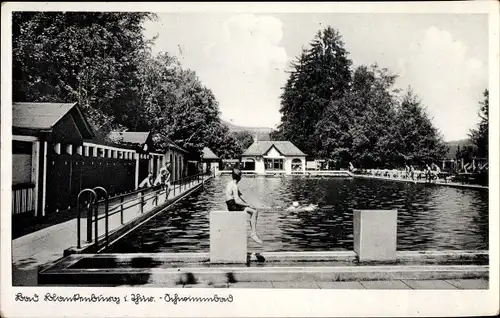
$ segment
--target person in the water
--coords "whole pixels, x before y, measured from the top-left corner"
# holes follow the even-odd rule
[[[308,211],[313,211],[317,209],[318,207],[318,206],[314,204],[310,204],[309,206],[301,207],[299,203],[297,202],[293,202],[292,206],[291,206],[286,210],[291,210]]]
[[[239,169],[233,169],[232,174],[232,180],[228,184],[226,190],[226,201],[227,207],[229,211],[244,211],[250,215],[250,220],[251,232],[250,236],[253,240],[259,244],[263,244],[263,241],[259,237],[256,232],[258,213],[255,207],[251,206],[243,199],[238,187],[238,183],[241,179],[242,174]]]

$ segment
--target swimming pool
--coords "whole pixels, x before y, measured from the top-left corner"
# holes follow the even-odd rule
[[[258,221],[258,231],[265,244],[261,249],[249,239],[249,250],[268,251],[318,251],[353,250],[352,209],[398,209],[397,250],[477,250],[488,249],[488,190],[463,189],[440,186],[365,179],[309,178],[291,176],[275,178],[258,177],[241,179],[240,186],[244,198],[250,203],[262,208]],[[110,247],[106,252],[113,253],[156,252],[209,252],[209,210],[226,210],[224,190],[230,176],[220,176],[206,183],[204,190],[198,191],[175,205],[172,210],[161,213]],[[304,204],[318,204],[321,209],[311,212],[288,211],[282,207],[289,207],[294,200]]]

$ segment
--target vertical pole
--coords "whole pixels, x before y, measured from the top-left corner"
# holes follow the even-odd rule
[[[93,204],[94,203],[90,202],[89,203],[87,206],[87,242],[90,243],[92,242],[92,216]]]
[[[34,215],[36,218],[39,214],[39,206],[38,202],[40,185],[39,186],[40,176],[39,170],[40,164],[39,166],[40,148],[40,141],[35,141],[32,146],[32,178],[34,185],[35,183],[35,187],[33,190],[33,196],[32,201],[34,204]]]
[[[80,202],[77,202],[77,248],[80,249],[81,247],[80,240],[81,232],[80,225],[81,227],[80,212]]]
[[[139,154],[135,153],[135,165],[136,163],[135,172],[135,188],[137,188],[139,183]]]
[[[109,222],[109,217],[108,213],[109,203],[109,199],[110,198],[106,197],[105,208],[105,236],[106,246],[108,246],[108,240]]]
[[[97,203],[94,207],[94,211],[95,221],[94,225],[95,229],[95,248],[97,254],[98,248],[98,206],[99,206],[97,202],[96,203]],[[97,197],[96,200],[97,201]]]
[[[124,196],[121,196],[120,199],[121,204],[120,205],[120,215],[121,223],[123,226],[124,220],[124,207],[123,209]]]
[[[20,189],[19,193],[20,195],[20,208],[19,212],[22,213],[26,211],[24,211],[25,207],[24,205],[25,199],[24,197],[25,189]]]
[[[45,216],[46,204],[46,196],[47,176],[47,161],[48,155],[47,157],[48,146],[47,141],[44,141],[43,162],[43,176],[42,180],[43,184],[42,189],[42,208],[41,206],[42,212],[42,216]]]
[[[141,189],[140,194],[140,211],[141,215],[143,213],[144,197],[144,193]]]

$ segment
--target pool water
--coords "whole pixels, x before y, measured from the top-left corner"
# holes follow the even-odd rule
[[[249,239],[249,249],[257,251],[328,251],[353,249],[353,209],[398,209],[397,250],[477,250],[488,249],[488,191],[379,180],[359,179],[285,177],[271,177],[242,178],[240,189],[246,201],[260,208],[257,231],[264,242],[262,248]],[[209,252],[209,210],[226,210],[225,199],[225,188],[230,177],[222,176],[209,181],[203,190],[198,191],[176,204],[173,208],[158,215],[110,247],[106,252],[115,253],[158,252]],[[303,205],[318,204],[320,209],[310,212],[286,210],[295,200]]]

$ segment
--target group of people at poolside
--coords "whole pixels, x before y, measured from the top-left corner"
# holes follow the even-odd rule
[[[151,187],[161,186],[161,189],[165,190],[167,198],[170,191],[171,186],[170,182],[171,176],[171,164],[167,163],[165,166],[161,167],[158,174],[155,179],[153,172],[149,172],[148,176],[139,184],[138,189],[150,188]],[[155,201],[158,199],[156,197]]]
[[[440,172],[441,174],[441,168],[440,170],[439,166],[434,163],[430,164],[432,165],[426,164],[423,173],[426,181],[430,182],[434,180],[438,179]],[[416,182],[416,178],[415,171],[413,165],[407,166],[409,165],[405,165],[405,169],[406,177],[411,179]]]
[[[243,211],[249,214],[250,220],[249,220],[251,229],[250,238],[259,244],[263,244],[263,242],[257,233],[257,229],[258,209],[254,206],[249,204],[242,198],[242,194],[238,186],[239,181],[241,180],[242,174],[241,170],[237,169],[233,169],[232,173],[232,177],[231,181],[227,184],[226,191],[226,204],[229,211]],[[300,206],[299,202],[293,202],[292,206],[288,207],[287,210],[313,211],[319,207],[313,204],[305,207]]]

